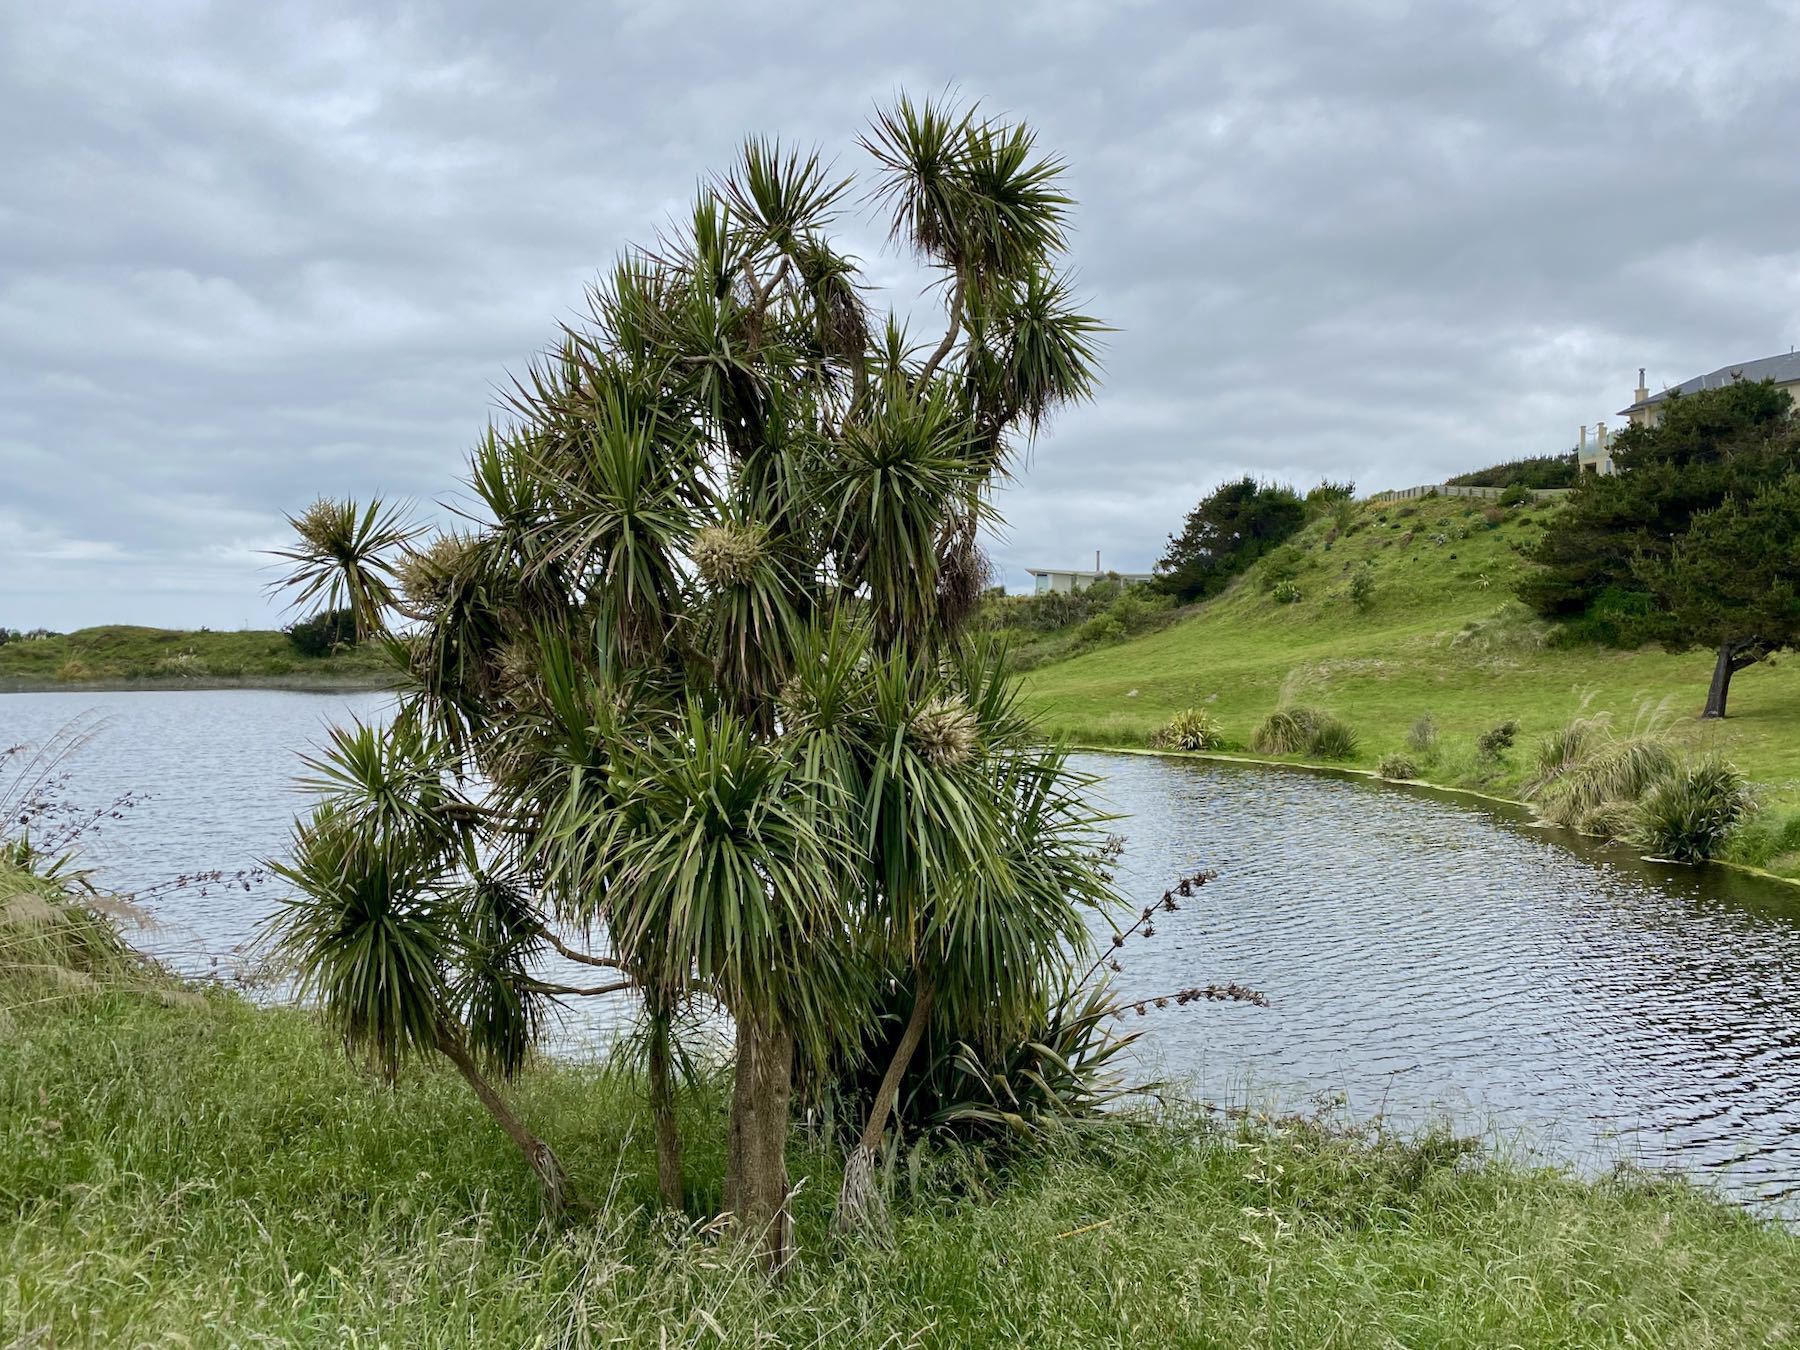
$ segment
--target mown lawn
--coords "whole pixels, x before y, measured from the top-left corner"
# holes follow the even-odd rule
[[[110,994],[11,1010],[0,1045],[0,1345],[363,1345],[1282,1346],[1786,1345],[1800,1332],[1800,1240],[1680,1184],[1621,1177],[1590,1184],[1479,1159],[1445,1138],[1409,1144],[1343,1137],[1298,1121],[1209,1126],[1181,1109],[1063,1141],[1006,1165],[967,1149],[931,1149],[897,1167],[893,1243],[835,1242],[825,1228],[838,1177],[834,1150],[809,1137],[794,1147],[802,1264],[772,1288],[708,1224],[656,1215],[653,1164],[634,1077],[594,1067],[539,1065],[516,1088],[529,1119],[557,1145],[598,1214],[559,1228],[544,1224],[520,1160],[452,1076],[416,1067],[389,1088],[353,1067],[304,1013],[260,1011],[224,994],[164,1004],[138,995]],[[716,1205],[723,1125],[720,1093],[702,1084],[684,1102],[695,1215]]]

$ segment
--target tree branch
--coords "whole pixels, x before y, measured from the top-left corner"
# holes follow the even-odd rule
[[[615,958],[598,956],[572,948],[566,944],[553,932],[546,927],[543,934],[555,950],[566,958],[581,964],[624,971],[628,969],[625,963]]]
[[[539,993],[582,997],[602,995],[626,990],[638,987],[638,983],[634,978],[603,985],[586,987],[570,986],[532,979],[527,981],[532,990]]]
[[[949,353],[961,328],[966,288],[965,277],[959,269],[949,308],[949,325],[944,337],[920,373],[915,385],[916,389],[923,390],[941,363]]]

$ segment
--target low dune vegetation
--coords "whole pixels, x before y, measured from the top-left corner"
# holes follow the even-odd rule
[[[118,625],[89,628],[69,633],[26,636],[0,645],[0,688],[74,688],[97,683],[155,686],[308,683],[347,687],[376,687],[392,680],[379,652],[340,640],[329,615],[284,630],[192,631]]]

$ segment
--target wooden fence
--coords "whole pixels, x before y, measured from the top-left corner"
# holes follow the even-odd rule
[[[1403,489],[1378,492],[1372,495],[1371,501],[1394,501],[1414,499],[1432,496],[1497,499],[1510,490],[1506,488],[1439,484],[1417,486]],[[1571,489],[1528,489],[1535,500],[1556,500],[1568,495]]]

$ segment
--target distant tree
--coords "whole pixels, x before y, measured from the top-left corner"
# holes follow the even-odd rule
[[[340,648],[356,645],[358,638],[355,614],[349,608],[328,609],[310,618],[294,623],[284,630],[289,642],[300,655],[311,657],[323,657]]]
[[[1670,395],[1658,426],[1627,429],[1613,441],[1614,475],[1581,475],[1564,510],[1553,517],[1530,558],[1539,565],[1518,584],[1519,597],[1543,618],[1585,621],[1629,645],[1666,636],[1665,626],[1642,579],[1644,568],[1663,562],[1696,515],[1715,509],[1732,496],[1747,498],[1800,468],[1800,450],[1788,394],[1765,381],[1737,383],[1688,395]],[[1630,622],[1612,622],[1629,614]]]
[[[1716,650],[1717,658],[1703,717],[1724,718],[1732,675],[1783,648],[1800,644],[1800,474],[1796,472],[1748,500],[1734,499],[1696,518],[1665,560],[1641,559],[1638,574],[1667,611],[1667,645],[1678,651],[1704,646]]]
[[[1571,453],[1528,457],[1504,462],[1479,470],[1451,477],[1445,480],[1448,485],[1499,487],[1518,487],[1535,490],[1568,488],[1575,485],[1579,472],[1576,456]]]
[[[1189,512],[1181,535],[1170,536],[1168,548],[1157,566],[1161,586],[1180,601],[1189,602],[1215,595],[1234,576],[1296,532],[1307,520],[1307,506],[1290,486],[1259,483],[1249,476],[1223,485],[1207,495]]]

